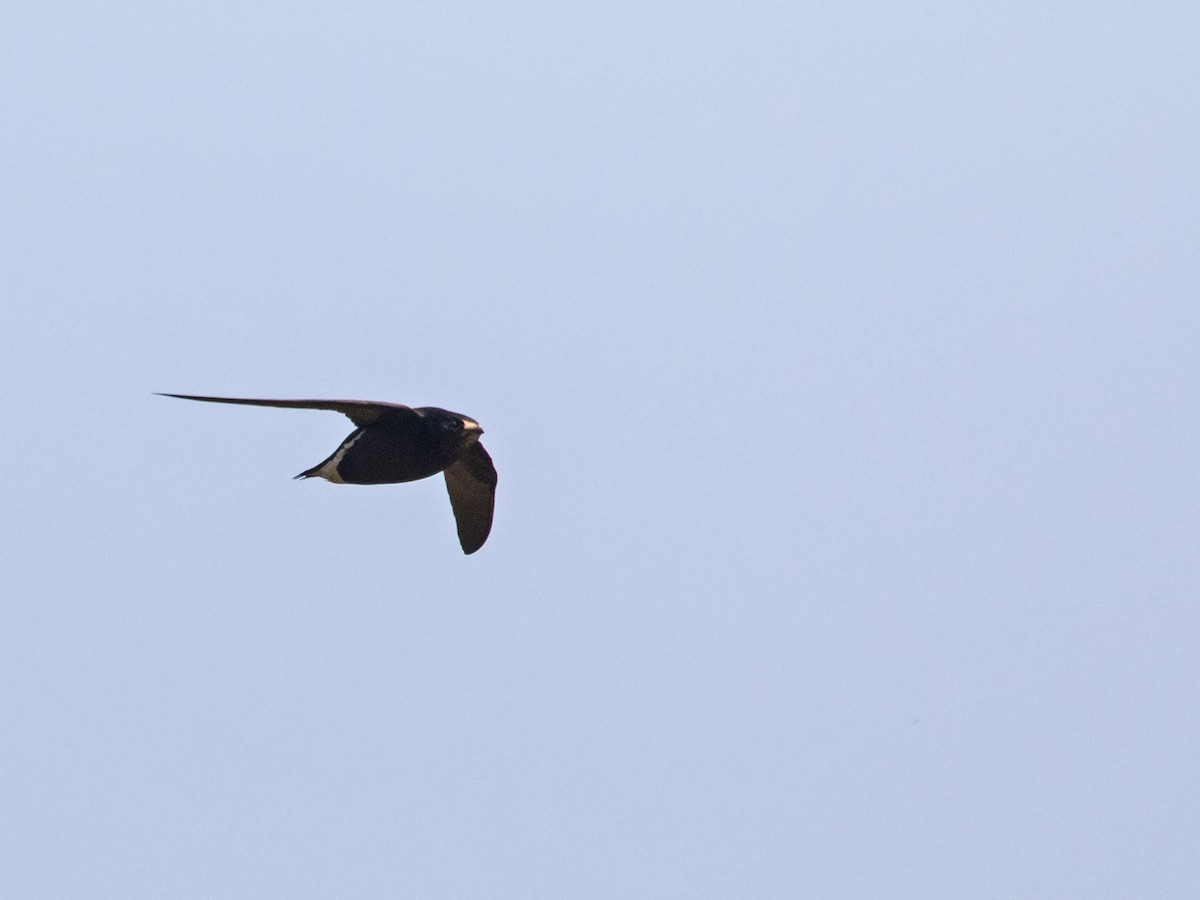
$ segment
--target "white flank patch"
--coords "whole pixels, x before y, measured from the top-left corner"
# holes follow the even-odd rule
[[[312,473],[314,477],[320,477],[336,484],[344,484],[343,479],[338,475],[337,468],[347,451],[354,445],[364,432],[360,430],[347,440],[339,448],[320,468]]]

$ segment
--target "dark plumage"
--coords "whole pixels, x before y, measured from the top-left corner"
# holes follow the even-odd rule
[[[436,407],[413,408],[398,404],[365,401],[244,399],[172,394],[160,395],[199,401],[273,407],[330,410],[345,414],[357,427],[326,460],[294,477],[298,478],[321,477],[335,483],[366,484],[396,483],[419,480],[443,471],[463,551],[470,555],[483,545],[491,530],[497,474],[490,457],[478,440],[483,431],[474,419]]]

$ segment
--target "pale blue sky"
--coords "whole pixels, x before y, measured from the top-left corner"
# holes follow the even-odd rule
[[[0,385],[8,430],[0,454],[0,896],[27,898],[568,897],[1075,898],[1200,896],[1200,555],[1200,301],[1199,12],[1190,3],[458,3],[351,3],[10,4],[0,36]],[[290,480],[332,450],[352,426],[334,413],[203,406],[151,396],[156,391],[287,397],[350,397],[449,407],[479,419],[500,475],[495,530],[478,555],[462,556],[441,479],[369,489]]]

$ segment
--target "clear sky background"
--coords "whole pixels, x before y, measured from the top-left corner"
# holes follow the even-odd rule
[[[0,33],[0,383],[6,432],[0,451],[0,896],[19,898],[639,897],[1010,898],[1200,897],[1200,478],[1200,52],[1200,13],[1194,3],[678,3],[476,2],[417,4],[352,1],[335,5],[234,2],[9,3]],[[352,426],[335,413],[208,406],[154,397],[154,391],[276,397],[346,397],[448,407],[479,419],[500,474],[494,534],[478,555],[461,554],[442,480],[369,488],[290,480],[331,452]]]

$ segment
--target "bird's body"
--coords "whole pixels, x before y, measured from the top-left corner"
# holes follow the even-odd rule
[[[460,542],[465,553],[474,553],[486,541],[491,527],[497,478],[491,459],[478,440],[484,430],[471,418],[436,407],[413,408],[397,404],[363,401],[315,400],[269,400],[166,394],[162,396],[209,402],[276,407],[330,410],[346,414],[357,427],[328,458],[295,478],[321,477],[333,483],[378,484],[414,481],[443,472],[455,516]]]

